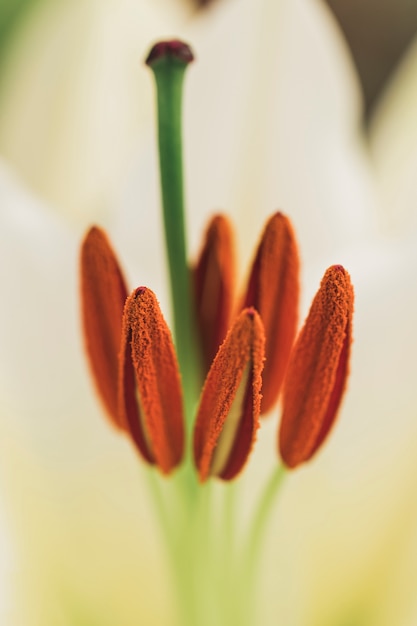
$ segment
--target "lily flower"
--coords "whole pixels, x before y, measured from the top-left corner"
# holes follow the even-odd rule
[[[285,374],[296,327],[298,296],[298,254],[290,221],[278,212],[266,224],[249,276],[243,308],[231,326],[208,371],[195,418],[192,411],[197,389],[198,348],[191,343],[195,326],[194,309],[204,318],[200,328],[210,336],[202,344],[213,350],[228,312],[230,299],[230,236],[221,235],[227,221],[215,217],[197,266],[194,299],[187,262],[183,199],[181,124],[182,88],[186,67],[195,59],[190,47],[177,39],[154,44],[146,61],[154,73],[157,90],[159,156],[165,236],[168,256],[178,362],[171,335],[152,290],[140,286],[127,298],[123,274],[107,238],[97,227],[90,228],[81,249],[81,290],[84,339],[96,387],[113,422],[131,438],[143,459],[167,476],[183,464],[180,481],[166,485],[167,495],[161,495],[159,483],[153,483],[153,494],[171,558],[180,607],[179,620],[184,624],[203,624],[206,600],[219,605],[218,613],[221,623],[228,619],[251,622],[256,587],[254,580],[259,544],[275,490],[282,482],[283,471],[278,469],[254,513],[253,527],[239,552],[218,553],[213,547],[223,538],[216,529],[207,489],[198,488],[194,473],[202,484],[211,476],[230,482],[243,470],[256,437],[261,409],[261,391],[265,385],[269,406],[277,397]],[[334,422],[346,383],[350,350],[353,307],[353,292],[349,276],[342,266],[333,266],[326,272],[292,356],[285,379],[280,444],[282,460],[289,469],[309,460],[322,446]],[[207,578],[203,592],[199,584],[202,560],[208,573],[226,567],[225,587],[237,586],[224,604],[215,579]],[[226,491],[224,505],[219,511],[221,517],[235,510]],[[189,432],[193,430],[193,452],[195,468],[189,466]],[[209,549],[202,558],[202,539]],[[263,384],[264,359],[268,376]],[[229,521],[234,536],[237,524]],[[205,314],[204,299],[208,303],[209,315]]]
[[[209,209],[225,206],[239,229],[239,257],[244,268],[266,214],[279,205],[292,217],[302,253],[304,277],[302,312],[312,299],[324,268],[338,261],[350,268],[356,296],[355,341],[349,391],[330,445],[287,483],[266,534],[263,567],[259,569],[260,600],[256,623],[321,624],[409,625],[415,623],[415,508],[415,426],[413,356],[416,352],[414,279],[416,264],[412,229],[407,222],[396,238],[378,231],[383,196],[359,128],[360,98],[352,65],[335,26],[325,8],[313,2],[269,3],[265,14],[263,3],[231,0],[213,7],[212,13],[184,33],[198,51],[202,70],[190,76],[186,134],[191,248],[196,249]],[[174,606],[154,518],[144,503],[149,498],[136,458],[125,441],[106,428],[90,387],[79,338],[76,270],[80,230],[69,213],[37,200],[3,161],[0,182],[2,196],[1,231],[3,306],[1,310],[2,492],[15,558],[16,602],[4,621],[9,624],[62,623],[171,624]],[[146,213],[147,228],[143,229],[145,207],[156,207],[156,194],[147,187],[155,177],[147,168],[126,194],[106,201],[106,226],[121,253],[132,284],[153,284],[165,311],[164,280],[154,235],[159,225],[156,209]],[[236,511],[243,527],[255,505],[260,476],[276,463],[276,420],[265,418],[250,464],[240,480],[245,497]],[[395,106],[374,126],[373,143],[376,147],[384,131],[399,122]],[[92,195],[80,220],[83,224],[101,214]],[[383,185],[397,186],[399,168],[385,168]],[[378,151],[388,154],[389,142],[385,139]],[[410,109],[401,117],[413,123]],[[231,95],[219,102],[218,91]],[[236,46],[230,46],[230,32],[236,37]],[[412,172],[412,154],[405,159]],[[200,597],[214,612],[217,607]]]

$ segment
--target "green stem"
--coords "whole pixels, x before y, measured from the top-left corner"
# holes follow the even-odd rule
[[[209,484],[201,487],[198,493],[192,509],[184,509],[181,523],[178,527],[178,535],[173,554],[174,579],[176,587],[181,626],[211,626],[213,613],[212,578],[213,573],[212,562],[212,551],[211,487]]]
[[[260,499],[259,504],[256,509],[256,513],[251,526],[249,536],[249,548],[248,548],[246,565],[254,565],[260,550],[261,544],[265,534],[265,530],[270,516],[271,510],[287,472],[283,465],[279,465],[273,472]]]
[[[167,551],[168,560],[175,586],[179,617],[178,626],[194,626],[199,623],[199,613],[198,598],[195,593],[196,563],[196,532],[198,528],[198,503],[194,502],[192,508],[184,490],[182,482],[175,476],[168,481],[157,474],[153,467],[146,471],[147,484],[153,503],[155,514]]]
[[[223,502],[224,510],[224,549],[227,563],[231,564],[235,557],[236,539],[235,535],[236,529],[236,511],[239,483],[235,480],[230,484],[226,483],[224,486],[224,504]]]
[[[241,623],[251,624],[254,607],[254,603],[256,596],[256,575],[258,571],[259,561],[261,556],[262,544],[265,538],[265,532],[274,505],[287,472],[284,465],[278,465],[268,481],[262,494],[249,530],[247,551],[244,555],[244,560],[242,568],[243,576],[241,591],[244,598],[246,597],[249,602],[249,607],[246,607],[243,621]]]
[[[174,320],[174,336],[185,393],[186,413],[188,429],[190,432],[194,408],[200,386],[200,368],[196,337],[194,313],[194,303],[192,295],[190,271],[188,266],[185,224],[182,143],[182,101],[185,70],[193,55],[186,45],[174,41],[156,45],[150,53],[147,62],[154,73],[157,91],[159,158],[165,237],[170,279],[171,296]]]
[[[220,561],[221,565],[221,589],[219,589],[219,595],[222,600],[225,619],[225,623],[232,626],[236,623],[237,617],[236,613],[238,605],[241,602],[239,580],[240,582],[239,569],[240,563],[237,563],[238,550],[236,531],[237,533],[237,518],[236,513],[238,492],[240,485],[235,481],[230,484],[224,485],[223,513],[222,526],[220,530],[222,534],[220,543],[222,552]]]

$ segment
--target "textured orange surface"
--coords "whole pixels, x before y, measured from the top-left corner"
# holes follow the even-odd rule
[[[288,368],[283,394],[283,412],[279,435],[279,448],[282,459],[288,467],[293,468],[310,459],[320,447],[333,425],[344,391],[348,374],[352,329],[353,304],[354,296],[349,274],[342,266],[332,266],[326,271],[312,305],[306,321],[294,348]]]
[[[202,394],[194,432],[194,456],[200,480],[205,481],[209,476],[214,453],[241,381],[243,373],[249,364],[250,370],[241,410],[239,426],[229,458],[219,477],[227,480],[235,477],[245,464],[255,439],[259,421],[262,381],[261,376],[264,358],[264,332],[261,318],[254,309],[245,309],[236,320],[219,350],[206,379]]]
[[[119,387],[119,403],[121,419],[126,423],[139,450],[147,461],[156,463],[163,473],[168,474],[179,464],[183,455],[184,441],[183,403],[179,370],[170,331],[163,317],[154,293],[148,288],[138,287],[127,300],[123,317],[122,346],[120,356]]]
[[[197,321],[202,350],[205,371],[208,371],[220,345],[225,337],[230,323],[233,301],[235,277],[233,230],[229,221],[224,215],[216,215],[211,220],[206,231],[203,246],[194,270],[194,289]]]
[[[81,281],[81,310],[85,345],[89,363],[99,395],[114,425],[122,427],[119,419],[117,395],[118,358],[120,346],[123,310],[127,295],[127,291],[122,273],[115,255],[105,233],[97,227],[92,227],[87,234],[82,244],[80,265]]]
[[[269,219],[266,225],[254,259],[243,304],[244,307],[253,306],[260,314],[265,329],[266,345],[265,350],[266,358],[263,376],[263,386],[262,413],[268,412],[276,402],[283,382],[297,328],[299,293],[299,257],[293,228],[288,218],[279,212]]]

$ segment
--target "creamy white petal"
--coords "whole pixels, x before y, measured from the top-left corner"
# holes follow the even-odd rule
[[[24,177],[34,190],[64,215],[84,223],[106,214],[111,206],[113,195],[123,180],[134,147],[148,123],[153,101],[146,74],[139,70],[151,41],[174,33],[185,17],[180,1],[174,5],[161,0],[157,3],[131,0],[73,0],[72,2],[42,3],[26,19],[20,35],[10,52],[1,91],[0,145],[3,154]]]
[[[1,304],[0,311],[0,413],[0,460],[2,500],[10,517],[13,536],[16,540],[13,578],[15,609],[19,612],[9,624],[72,624],[82,618],[90,623],[129,625],[142,619],[155,626],[168,619],[171,604],[158,605],[157,593],[170,594],[165,590],[164,567],[159,567],[158,538],[140,471],[140,462],[131,445],[110,428],[94,395],[83,354],[78,317],[78,261],[79,233],[68,229],[60,219],[23,189],[17,178],[2,165],[0,171],[0,245],[2,261],[0,265]],[[142,587],[143,595],[138,596],[137,587]],[[143,568],[144,558],[149,566]]]
[[[334,260],[337,250],[349,243],[357,243],[368,235],[373,226],[376,201],[367,154],[360,127],[362,105],[357,79],[349,56],[336,25],[323,3],[312,0],[283,0],[279,2],[252,0],[230,0],[222,5],[223,14],[221,22],[214,13],[200,28],[194,23],[189,36],[197,51],[198,63],[190,69],[186,95],[186,129],[190,219],[193,241],[197,239],[206,213],[219,208],[231,212],[240,232],[242,257],[255,241],[264,217],[279,207],[292,217],[299,235],[303,257],[308,262],[319,257]]]

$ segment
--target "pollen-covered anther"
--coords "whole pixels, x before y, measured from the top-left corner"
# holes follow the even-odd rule
[[[170,332],[161,312],[154,293],[146,287],[138,287],[128,298],[124,309],[122,339],[119,368],[119,406],[120,418],[125,424],[143,458],[151,464],[156,463],[163,473],[168,474],[179,464],[183,456],[184,440],[183,407],[179,369]]]
[[[118,360],[121,336],[123,310],[127,295],[127,291],[124,279],[115,254],[104,231],[96,227],[92,227],[86,235],[82,243],[80,261],[81,287],[81,307],[84,341],[89,362],[98,393],[114,425],[118,427],[124,427],[119,418],[117,392]]]
[[[202,394],[194,432],[194,456],[200,480],[204,481],[210,476],[217,476],[225,480],[230,480],[238,474],[246,462],[255,439],[259,421],[262,382],[261,373],[263,368],[265,339],[261,318],[254,309],[245,309],[235,321],[218,352],[206,379]]]
[[[287,467],[293,468],[310,459],[318,450],[327,436],[335,420],[345,388],[348,374],[350,350],[352,337],[353,291],[348,272],[339,264],[329,268],[322,279],[320,287],[314,299],[305,324],[294,347],[284,384],[283,399],[283,412],[279,435],[279,447],[282,459]]]
[[[218,214],[213,217],[208,226],[205,236],[204,243],[193,273],[194,283],[194,291],[198,328],[205,368],[207,372],[220,346],[225,337],[230,323],[233,299],[235,276],[233,231],[230,222],[225,216]]]
[[[299,292],[299,256],[293,228],[288,218],[278,211],[268,220],[261,238],[253,263],[249,278],[247,290],[243,302],[243,307],[253,306],[260,314],[265,330],[266,343],[265,348],[266,359],[263,374],[262,402],[261,410],[263,414],[268,412],[276,402],[282,386],[297,328]]]

